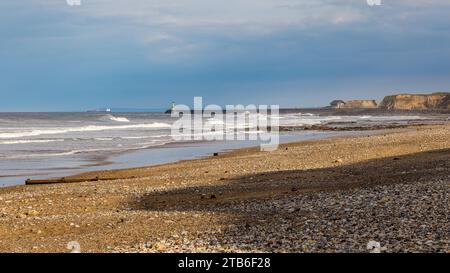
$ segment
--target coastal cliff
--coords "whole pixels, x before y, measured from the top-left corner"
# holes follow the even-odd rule
[[[336,100],[330,103],[330,104],[332,108],[343,108],[347,109],[358,108],[377,108],[377,104],[375,100],[352,100],[348,101]]]
[[[387,96],[384,98],[379,107],[383,109],[413,110],[443,109],[450,109],[450,93],[446,92],[438,92],[440,93],[426,94],[403,94]]]
[[[345,102],[342,108],[377,108],[377,104],[375,100],[351,100]]]

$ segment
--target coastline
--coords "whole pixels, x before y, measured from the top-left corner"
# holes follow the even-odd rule
[[[100,115],[65,113],[57,116],[38,114],[30,114],[26,120],[34,118],[46,120],[53,116],[52,127],[59,132],[70,132],[75,130],[71,127],[66,127],[65,120],[76,124],[75,129],[91,131],[90,124],[101,131],[95,133],[68,133],[52,136],[45,136],[45,131],[32,131],[39,135],[44,133],[45,139],[33,139],[17,141],[5,141],[1,143],[2,155],[0,181],[0,187],[15,185],[23,185],[26,180],[42,180],[74,175],[84,172],[108,169],[123,169],[162,164],[184,160],[200,158],[213,153],[259,145],[257,141],[235,141],[227,142],[215,141],[211,142],[201,141],[190,144],[186,142],[179,143],[170,138],[169,133],[159,129],[146,132],[139,130],[135,131],[122,128],[120,124],[126,128],[131,125],[124,123],[116,124],[117,117]],[[448,120],[448,116],[436,113],[430,114],[419,114],[415,112],[405,112],[398,117],[387,112],[378,111],[376,115],[350,116],[322,116],[332,110],[337,111],[343,109],[316,109],[317,114],[307,113],[299,113],[282,117],[285,123],[280,126],[280,143],[299,141],[306,139],[317,139],[327,135],[350,134],[367,132],[371,133],[375,130],[381,130],[410,127],[417,125],[442,123]],[[171,123],[159,114],[144,114],[120,113],[115,115],[121,119],[127,120],[135,126],[144,127]],[[23,118],[20,113],[10,116],[6,116],[7,120],[17,118]],[[110,128],[119,126],[120,131],[102,131],[106,127]],[[22,131],[31,126],[24,122]],[[343,114],[355,114],[344,109]]]
[[[361,137],[344,137],[284,144],[277,151],[269,153],[260,152],[255,147],[231,151],[217,156],[141,168],[86,173],[73,177],[84,178],[94,176],[109,177],[116,180],[68,184],[0,188],[0,252],[64,252],[68,241],[79,241],[84,252],[218,252],[222,251],[301,252],[363,252],[368,239],[379,239],[389,252],[416,251],[449,252],[447,229],[449,178],[450,124],[444,125],[428,125],[403,129],[389,129],[384,133]],[[418,193],[428,198],[415,198],[410,192]],[[408,207],[417,208],[409,213]]]
[[[23,185],[27,179],[38,180],[68,178],[90,172],[109,170],[116,170],[147,167],[179,162],[186,160],[193,160],[207,157],[217,152],[222,153],[245,148],[252,148],[258,146],[259,141],[245,141],[199,141],[171,142],[156,146],[151,146],[146,148],[112,152],[108,154],[96,155],[94,159],[91,155],[85,165],[71,168],[48,169],[49,174],[33,173],[0,177],[0,182],[4,179],[7,184],[1,184],[0,188]],[[287,143],[315,139],[323,139],[338,136],[348,136],[360,134],[367,134],[370,132],[318,130],[316,131],[308,130],[303,131],[285,132],[280,135],[280,143]],[[375,133],[380,130],[372,130],[371,134]]]

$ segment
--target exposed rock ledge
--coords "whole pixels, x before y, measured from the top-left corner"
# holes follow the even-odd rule
[[[427,95],[428,94],[403,94],[388,96],[386,96],[380,104],[379,108],[386,109],[411,110],[417,110],[440,109],[450,109],[450,93],[446,92],[440,92]]]

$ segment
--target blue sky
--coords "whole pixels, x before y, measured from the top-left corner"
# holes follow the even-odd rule
[[[278,104],[282,106],[309,107],[327,105],[332,99],[381,99],[384,95],[401,92],[450,91],[450,0],[382,0],[382,5],[371,7],[363,0],[158,0],[81,0],[82,5],[77,7],[68,6],[65,0],[1,0],[0,7],[0,111],[73,111],[104,107],[153,108],[165,107],[173,100],[180,103],[191,104],[194,96],[203,96],[206,103],[222,104]]]

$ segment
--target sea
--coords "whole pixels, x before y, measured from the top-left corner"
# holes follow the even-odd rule
[[[26,179],[35,179],[61,177],[89,171],[147,166],[208,156],[212,153],[259,145],[257,140],[224,141],[220,140],[208,141],[176,141],[171,136],[171,126],[178,119],[163,113],[135,113],[87,112],[85,113],[0,113],[0,186],[22,185]],[[280,126],[299,126],[332,123],[374,124],[390,122],[400,123],[424,118],[417,116],[330,116],[299,112],[299,113],[282,114],[278,117]],[[280,132],[280,143],[325,138],[350,133],[346,132],[301,130],[290,132]],[[253,131],[238,125],[241,134],[251,134]],[[206,122],[222,122],[209,118]]]

